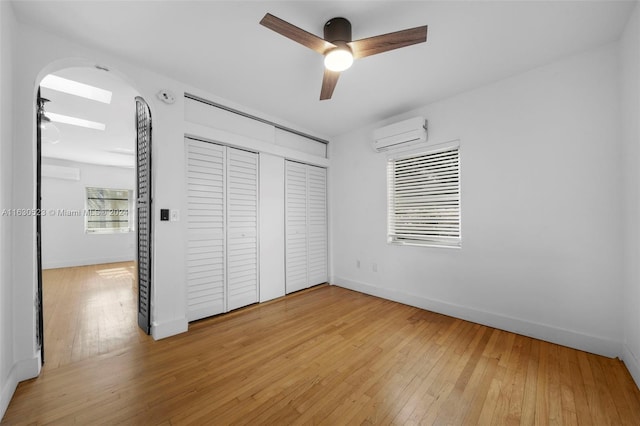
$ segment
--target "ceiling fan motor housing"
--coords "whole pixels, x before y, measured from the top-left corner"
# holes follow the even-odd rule
[[[327,41],[332,43],[338,41],[348,43],[352,41],[352,34],[351,23],[346,19],[341,17],[337,17],[331,19],[327,21],[324,27],[324,39]]]

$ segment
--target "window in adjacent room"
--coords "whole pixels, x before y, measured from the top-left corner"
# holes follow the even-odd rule
[[[388,242],[398,244],[459,247],[461,242],[460,199],[460,165],[459,144],[428,152],[388,160]]]
[[[86,187],[85,231],[89,233],[112,233],[131,232],[133,229],[130,212],[132,210],[133,196],[133,191],[125,189]]]

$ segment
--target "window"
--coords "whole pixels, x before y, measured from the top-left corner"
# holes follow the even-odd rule
[[[407,157],[390,159],[388,163],[388,243],[433,246],[448,246],[459,247],[461,239],[460,214],[460,174],[459,145],[421,154],[413,154]]]
[[[109,233],[132,232],[133,228],[129,213],[132,209],[133,191],[125,189],[118,189],[87,187],[86,190],[85,231],[89,233]]]

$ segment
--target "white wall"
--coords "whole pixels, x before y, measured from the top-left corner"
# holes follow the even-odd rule
[[[44,269],[96,264],[135,260],[136,246],[136,232],[108,234],[85,233],[85,216],[68,216],[49,213],[42,217],[42,256]],[[112,167],[44,158],[43,165],[70,167],[80,169],[80,181],[46,177],[42,177],[42,207],[44,211],[55,212],[62,209],[81,212],[85,210],[86,187],[97,187],[134,190],[136,185],[135,169],[129,168]]]
[[[187,330],[185,304],[175,302],[184,299],[184,263],[175,260],[182,257],[183,237],[180,224],[159,221],[159,208],[182,208],[183,184],[179,177],[183,175],[183,97],[177,96],[176,104],[168,105],[156,101],[155,95],[161,88],[182,94],[186,86],[173,80],[129,64],[111,56],[18,23],[15,44],[21,47],[15,56],[13,87],[14,91],[15,133],[16,139],[13,155],[14,174],[13,205],[23,207],[35,206],[35,134],[34,104],[37,84],[45,75],[66,67],[103,65],[125,78],[150,104],[153,120],[153,156],[152,173],[154,192],[153,226],[155,230],[152,255],[154,284],[151,296],[152,310],[152,333],[155,338],[160,338]],[[30,365],[27,378],[38,374],[38,353],[34,339],[35,319],[34,299],[36,294],[35,221],[24,220],[15,223],[14,232],[14,322],[15,327],[13,347],[16,361]]]
[[[0,2],[0,210],[12,208],[11,197],[12,173],[12,144],[13,140],[12,127],[13,114],[12,101],[12,74],[13,34],[15,22],[11,6],[8,2]],[[0,221],[0,419],[5,412],[17,384],[18,378],[14,369],[13,344],[13,320],[12,315],[13,309],[12,296],[13,298],[11,269],[12,261],[12,218],[8,216],[1,216]]]
[[[260,194],[259,204],[260,214],[260,249],[259,253],[260,265],[260,301],[264,302],[285,295],[285,175],[284,171],[285,163],[284,158],[269,154],[261,153],[259,166],[260,180],[259,190]]]
[[[341,136],[331,143],[331,199],[333,283],[496,327],[610,356],[620,356],[622,335],[622,297],[621,154],[616,45],[609,45],[424,107],[395,119],[423,115],[429,119],[431,143],[460,139],[461,143],[462,215],[462,249],[450,249],[387,245],[386,240],[386,156],[371,149],[372,126]]]
[[[620,92],[621,96],[622,136],[625,164],[625,206],[624,213],[625,239],[624,250],[625,275],[624,344],[623,360],[635,379],[636,383],[640,385],[640,227],[638,222],[640,215],[640,88],[640,6],[636,5],[634,12],[631,16],[620,44]]]
[[[184,147],[183,140],[185,134],[200,136],[225,143],[231,140],[231,145],[244,146],[261,151],[270,149],[278,142],[273,135],[270,145],[268,139],[260,140],[184,121],[185,103],[182,94],[189,93],[226,105],[306,133],[310,132],[284,120],[242,106],[124,61],[117,57],[47,33],[23,24],[16,23],[14,46],[19,46],[12,69],[14,125],[12,205],[26,208],[35,207],[35,101],[37,84],[47,74],[72,66],[105,66],[122,77],[143,96],[150,105],[153,124],[152,145],[153,217],[152,290],[151,294],[152,336],[157,339],[187,331],[184,222],[159,222],[159,208],[166,208],[186,211]],[[35,220],[15,221],[12,231],[13,283],[10,287],[13,310],[13,340],[7,346],[13,350],[13,365],[20,365],[20,380],[38,375],[40,363],[34,335],[36,316],[34,305],[36,291]],[[307,153],[294,154],[294,150],[284,145],[273,148],[278,156],[291,155],[300,161],[316,162],[317,156]],[[172,91],[176,96],[176,102],[170,106],[157,100],[156,95],[161,89]],[[275,135],[275,128],[269,131]],[[277,268],[271,271],[277,275]],[[276,290],[270,296],[276,297]]]
[[[385,158],[369,150],[370,129],[360,129],[332,143],[331,199],[332,257],[334,282],[461,316],[604,353],[618,354],[622,339],[621,238],[620,215],[613,206],[621,204],[620,160],[616,52],[613,45],[422,108],[432,125],[432,140],[462,139],[463,184],[463,249],[451,250],[388,246],[385,242]],[[15,23],[9,4],[0,1],[2,49],[0,100],[2,203],[10,197],[12,207],[35,207],[35,86],[44,75],[69,66],[100,64],[123,76],[150,103],[153,119],[154,244],[153,249],[152,334],[158,339],[187,329],[185,298],[184,223],[159,222],[159,208],[185,209],[183,135],[187,133],[225,142],[225,137],[259,150],[265,143],[184,122],[184,91],[297,128],[292,124],[245,108],[100,51]],[[3,245],[0,266],[13,265],[11,277],[0,268],[2,321],[0,328],[0,383],[4,397],[12,392],[15,381],[36,375],[40,366],[34,337],[35,321],[34,296],[36,292],[35,221],[2,221],[2,232],[11,232],[12,244],[8,253]],[[155,95],[161,88],[176,93],[176,103],[168,106],[156,100]],[[280,269],[271,269],[270,297],[277,297],[280,291],[275,284]],[[271,158],[271,180],[280,180],[276,164],[282,159]],[[5,64],[12,58],[6,46],[18,46],[12,67]],[[282,145],[274,157],[294,155]],[[14,112],[13,131],[8,127],[10,112]],[[378,273],[371,272],[371,262],[378,262]],[[355,269],[355,258],[362,260],[362,269]],[[272,222],[261,217],[261,228]],[[13,134],[13,146],[5,142]],[[4,167],[11,162],[12,174]]]

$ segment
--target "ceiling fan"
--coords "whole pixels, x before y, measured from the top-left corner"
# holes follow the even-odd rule
[[[352,41],[351,23],[347,19],[339,17],[331,19],[324,24],[324,38],[319,37],[295,26],[279,18],[267,13],[259,23],[264,26],[325,56],[324,62],[325,68],[320,96],[320,100],[330,99],[334,90],[341,72],[349,68],[353,62],[353,60],[411,45],[426,42],[427,32],[427,26],[422,26],[390,33]]]

